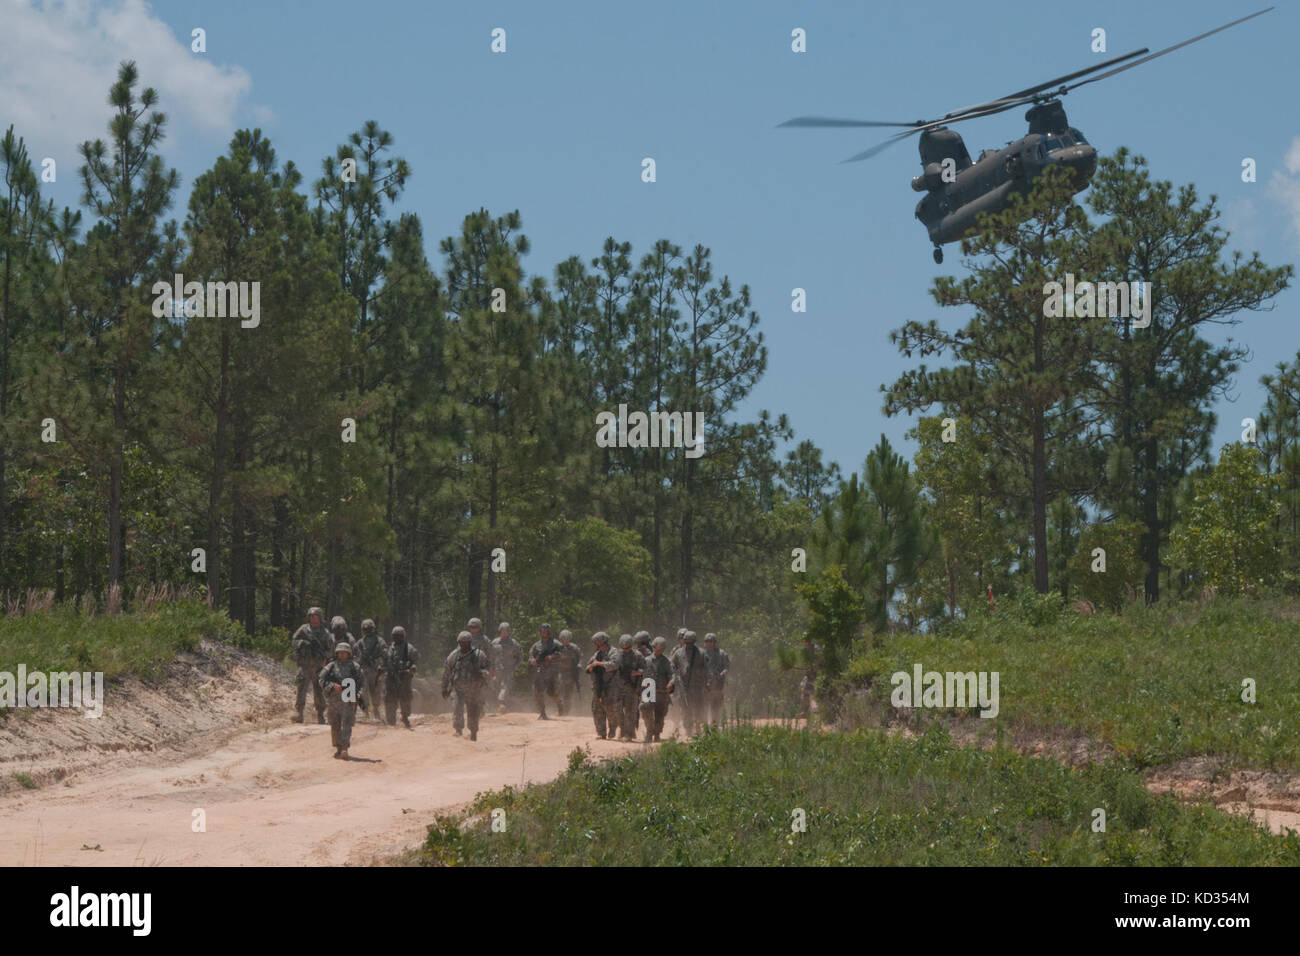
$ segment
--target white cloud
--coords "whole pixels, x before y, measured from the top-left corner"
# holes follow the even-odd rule
[[[1278,201],[1296,238],[1300,241],[1300,136],[1293,139],[1284,157],[1282,168],[1275,171],[1270,178],[1268,185],[1269,195]]]
[[[216,66],[203,54],[191,53],[189,36],[177,37],[143,0],[98,3],[91,0],[0,0],[0,103],[5,103],[4,127],[13,122],[16,133],[26,138],[34,154],[61,154],[75,165],[76,146],[87,139],[106,138],[110,112],[106,97],[122,60],[135,60],[141,77],[136,92],[151,86],[159,93],[158,108],[168,115],[168,138],[189,134],[224,142],[241,123],[241,111],[264,123],[269,111],[245,104],[253,80],[241,66]]]

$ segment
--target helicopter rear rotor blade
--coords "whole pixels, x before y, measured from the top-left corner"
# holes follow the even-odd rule
[[[1149,52],[1149,48],[1142,48],[1084,69],[1041,83],[1021,91],[1009,94],[994,100],[968,107],[946,114],[945,119],[953,119],[994,106],[998,106],[1030,96],[1049,88],[1106,68]]]
[[[1060,94],[1117,74],[1184,47],[1222,31],[1268,12],[1276,8],[1271,6],[1189,39],[1097,76],[1061,88]]]

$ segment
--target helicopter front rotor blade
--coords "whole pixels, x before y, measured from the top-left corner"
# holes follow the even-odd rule
[[[866,120],[840,119],[811,116],[795,117],[782,123],[778,127],[830,128],[849,127],[913,127],[924,121],[910,122],[870,121]]]

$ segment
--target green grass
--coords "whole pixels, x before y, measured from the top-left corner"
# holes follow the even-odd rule
[[[1111,745],[1121,758],[1139,767],[1166,764],[1191,755],[1224,757],[1229,765],[1300,770],[1300,622],[1286,606],[1276,602],[1240,600],[1213,602],[1203,610],[1194,605],[1168,605],[1083,617],[1068,611],[1039,626],[1005,615],[970,619],[935,634],[899,634],[879,639],[882,644],[850,662],[847,676],[857,683],[871,682],[871,697],[877,714],[890,711],[891,673],[911,670],[917,661],[928,671],[998,671],[1001,677],[999,717],[969,721],[983,730],[1028,728],[1080,734]],[[916,714],[923,722],[951,718],[955,712],[928,708]],[[1241,700],[1244,678],[1255,679],[1256,704]]]
[[[30,775],[25,772],[13,772],[14,779],[25,789],[37,789],[39,785],[34,780]]]
[[[73,607],[62,606],[21,616],[0,618],[0,670],[16,673],[19,662],[29,671],[102,671],[107,679],[128,672],[153,677],[177,652],[196,650],[202,638],[240,644],[247,643],[223,612],[215,611],[198,601],[163,604],[148,612],[86,618]],[[288,641],[283,641],[277,651],[283,654]]]
[[[1138,773],[1107,764],[1075,772],[1050,759],[1024,757],[1007,749],[956,747],[940,726],[913,740],[874,731],[832,733],[744,727],[706,734],[688,746],[670,741],[654,752],[594,763],[575,750],[568,772],[552,783],[479,795],[465,819],[439,817],[413,861],[428,865],[585,865],[614,866],[851,865],[1300,865],[1300,838],[1273,836],[1246,819],[1148,794]],[[1107,811],[1107,833],[1092,833],[1093,808]],[[505,832],[490,831],[491,810],[505,810]],[[791,831],[796,807],[806,811],[807,832]]]

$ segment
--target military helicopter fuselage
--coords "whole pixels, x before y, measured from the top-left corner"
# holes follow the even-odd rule
[[[1013,194],[1024,191],[1047,166],[1062,166],[1072,173],[1075,193],[1087,187],[1096,168],[1097,152],[1077,128],[1069,126],[1059,101],[1049,101],[1029,111],[1031,133],[996,150],[984,150],[973,163],[960,134],[944,126],[925,131],[918,142],[923,174],[912,179],[912,189],[927,194],[916,206],[915,217],[925,225],[936,250],[936,262],[943,259],[937,247],[959,240],[976,226],[978,215],[1004,209]]]
[[[909,136],[918,134],[922,174],[911,181],[914,191],[927,193],[916,207],[915,216],[927,227],[936,264],[943,261],[942,245],[959,240],[979,228],[978,216],[1004,209],[1016,193],[1025,191],[1049,165],[1070,170],[1075,193],[1086,188],[1097,166],[1097,152],[1078,129],[1070,125],[1060,99],[1070,91],[1116,75],[1271,11],[1271,6],[1151,54],[1145,47],[995,99],[944,114],[939,120],[904,122],[801,116],[782,123],[783,127],[894,127],[903,129],[888,139],[845,160],[852,163],[868,159]],[[961,136],[948,127],[952,123],[992,116],[1024,105],[1031,105],[1025,117],[1029,124],[1028,134],[998,150],[984,150],[973,163]]]

